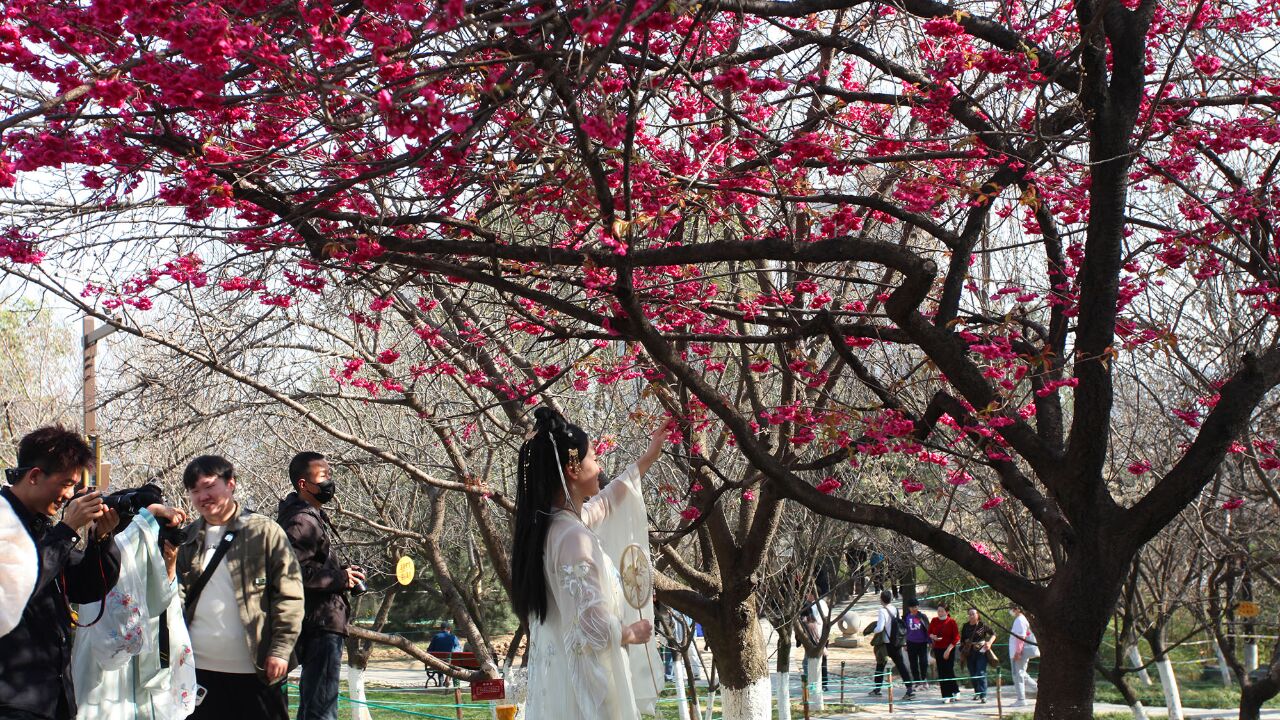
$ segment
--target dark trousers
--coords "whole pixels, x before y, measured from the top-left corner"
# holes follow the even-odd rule
[[[987,690],[987,681],[986,674],[989,658],[988,654],[984,652],[980,653],[975,650],[970,652],[967,663],[968,667],[968,673],[972,680],[972,684],[975,694],[985,697]]]
[[[954,678],[954,663],[956,650],[953,648],[949,656],[945,656],[947,650],[934,648],[933,653],[937,669],[937,673],[940,684],[941,695],[945,698],[957,696],[959,692],[958,682]]]
[[[271,686],[261,682],[255,674],[224,673],[197,669],[196,674],[198,685],[205,689],[204,698],[189,717],[190,720],[288,720],[288,703],[282,684]]]
[[[345,642],[342,636],[332,632],[307,630],[303,633],[296,645],[296,649],[301,666],[297,720],[337,720],[337,715],[341,661]]]
[[[877,652],[877,663],[875,673],[875,690],[879,691],[883,685],[891,681],[890,675],[886,670],[887,662],[891,661],[906,685],[908,694],[915,692],[913,681],[913,676],[907,665],[902,647],[895,647],[891,645],[885,645],[880,648],[884,653]]]
[[[25,710],[0,706],[0,720],[47,720],[47,716],[43,714],[38,714]],[[56,720],[74,720],[74,716],[71,712],[64,694],[60,693],[52,711],[52,717]]]
[[[907,642],[907,651],[909,666],[913,678],[918,684],[927,681],[931,643],[925,643]]]
[[[16,709],[0,708],[0,720],[47,720],[42,716],[27,711]],[[59,720],[66,716],[59,716]]]

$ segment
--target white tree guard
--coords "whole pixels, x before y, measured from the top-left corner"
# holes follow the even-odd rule
[[[1224,654],[1216,638],[1211,638],[1212,646],[1216,657],[1223,686],[1229,688],[1232,684],[1232,676]]]
[[[1148,716],[1142,702],[1138,700],[1131,708],[1134,716],[1134,720],[1148,720]]]
[[[791,720],[790,682],[791,672],[780,672],[772,675],[776,682],[777,714],[776,713],[777,720]]]
[[[821,665],[821,657],[806,659],[810,709],[816,711],[825,711],[825,700],[822,686]]]
[[[765,676],[756,680],[743,689],[723,689],[723,720],[772,720],[772,696],[769,677]]]
[[[1244,666],[1246,672],[1251,673],[1258,669],[1259,663],[1258,644],[1256,639],[1249,639],[1244,648]]]
[[[687,685],[687,678],[682,658],[677,657],[673,663],[674,669],[674,680],[679,717],[679,720],[690,720],[690,716],[687,693],[686,689]]]
[[[1166,656],[1156,660],[1165,697],[1169,720],[1184,720],[1184,716],[1177,679],[1170,661]]]
[[[1151,686],[1153,682],[1147,670],[1142,667],[1143,663],[1138,646],[1135,644],[1130,644],[1127,649],[1127,653],[1131,668],[1142,668],[1137,671],[1138,678],[1146,685]]]
[[[367,700],[365,685],[365,669],[352,666],[348,666],[348,694],[351,699],[351,720],[372,720],[368,707],[364,704]]]

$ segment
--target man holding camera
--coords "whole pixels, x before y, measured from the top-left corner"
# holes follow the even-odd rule
[[[61,427],[44,427],[31,433],[20,440],[16,467],[8,473],[11,484],[0,491],[36,544],[40,568],[34,589],[17,626],[0,640],[0,720],[69,720],[77,714],[70,664],[73,618],[71,603],[99,602],[117,582],[121,559],[111,535],[119,520],[117,513],[106,506],[98,492],[76,494],[86,471],[94,465],[94,454],[82,437]],[[82,549],[78,549],[82,535],[88,535]],[[61,510],[61,522],[52,519]],[[93,618],[79,618],[87,623]]]
[[[306,610],[297,649],[302,668],[299,691],[298,720],[336,720],[342,653],[351,608],[345,593],[356,588],[362,589],[365,576],[359,568],[342,565],[333,551],[329,533],[332,525],[321,506],[332,499],[336,490],[329,463],[323,455],[313,452],[301,452],[292,459],[287,470],[294,490],[280,502],[278,519],[295,551],[302,571]]]
[[[187,530],[192,537],[178,549],[177,573],[184,591],[185,618],[190,632],[198,682],[205,694],[190,718],[200,720],[288,720],[287,699],[279,683],[287,676],[289,659],[300,632],[303,613],[302,577],[284,531],[267,517],[241,508],[234,496],[236,481],[232,464],[218,455],[194,458],[184,471],[183,480],[191,501],[201,516]]]

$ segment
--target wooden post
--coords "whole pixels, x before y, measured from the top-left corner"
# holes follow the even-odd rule
[[[810,712],[808,678],[804,677],[805,682],[802,683],[802,699],[804,718],[806,720],[810,720]]]
[[[463,710],[461,700],[461,688],[457,685],[455,680],[454,693],[456,716],[457,720],[463,720]]]
[[[999,667],[997,668],[996,687],[997,710],[998,718],[1003,719],[1002,696],[1002,673]]]
[[[890,675],[887,682],[888,696],[887,694],[889,713],[893,714],[894,705],[893,684],[891,675]]]
[[[845,705],[845,668],[846,662],[841,660],[840,673],[840,701],[841,705]]]

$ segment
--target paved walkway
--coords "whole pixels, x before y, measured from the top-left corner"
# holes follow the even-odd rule
[[[866,702],[869,698],[860,698],[857,702],[862,709],[854,713],[822,716],[825,720],[900,720],[904,718],[921,718],[927,720],[948,720],[961,718],[998,717],[998,710],[994,702],[983,704],[965,702],[943,705],[938,698],[904,704],[895,703],[894,712],[889,714],[887,702]],[[1220,709],[1208,710],[1185,708],[1183,720],[1235,720],[1238,716],[1238,709]],[[1095,715],[1116,714],[1132,716],[1131,709],[1123,705],[1100,703],[1095,705]],[[1030,702],[1024,707],[1004,706],[1004,717],[1019,713],[1030,714],[1034,712],[1034,703]],[[1167,716],[1167,710],[1163,707],[1153,708],[1148,706],[1147,713],[1150,718],[1162,718]],[[1280,710],[1263,710],[1261,717],[1265,720],[1280,720]]]

